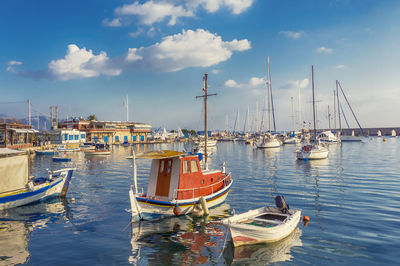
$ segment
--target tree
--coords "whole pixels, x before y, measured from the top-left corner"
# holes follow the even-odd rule
[[[93,114],[91,116],[90,114],[87,118],[87,120],[91,121],[92,120],[97,120],[97,116]]]

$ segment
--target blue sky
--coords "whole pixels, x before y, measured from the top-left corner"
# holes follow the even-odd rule
[[[267,56],[270,56],[271,76],[278,130],[291,129],[291,97],[294,97],[296,120],[310,120],[311,65],[315,65],[315,85],[318,101],[318,118],[320,127],[328,127],[327,113],[328,105],[333,109],[333,93],[336,78],[340,81],[363,127],[398,126],[398,104],[400,100],[399,50],[400,36],[400,2],[392,0],[381,1],[369,0],[293,0],[289,1],[251,0],[181,0],[159,1],[105,0],[35,1],[3,0],[0,5],[0,33],[3,37],[0,46],[0,114],[20,118],[27,116],[27,105],[21,102],[31,99],[33,110],[48,114],[50,105],[59,105],[60,117],[97,115],[100,120],[125,120],[124,97],[129,96],[129,120],[149,123],[156,127],[202,129],[202,101],[194,99],[202,93],[202,77],[205,72],[209,73],[210,92],[219,94],[209,100],[210,126],[214,129],[225,129],[227,123],[233,127],[238,109],[240,113],[239,128],[243,128],[248,106],[250,110],[250,124],[254,128],[255,106],[258,101],[261,120],[264,101]],[[356,126],[348,110],[344,107],[351,126]],[[298,105],[299,87],[301,92],[300,111]]]

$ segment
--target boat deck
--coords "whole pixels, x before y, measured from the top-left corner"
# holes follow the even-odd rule
[[[256,217],[249,218],[239,223],[242,223],[250,225],[266,227],[272,227],[283,224],[287,219],[290,215],[291,214],[272,213],[268,212],[260,215],[254,216]]]

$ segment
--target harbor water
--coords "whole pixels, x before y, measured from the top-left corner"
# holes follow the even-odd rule
[[[234,183],[225,203],[211,210],[210,217],[200,219],[189,216],[181,216],[153,222],[130,223],[130,206],[128,193],[132,180],[132,161],[125,158],[131,154],[131,147],[113,146],[111,156],[86,156],[82,153],[70,154],[72,161],[64,163],[53,162],[50,156],[36,156],[31,158],[31,175],[38,176],[46,174],[46,168],[55,169],[71,165],[76,168],[66,199],[55,198],[34,204],[0,212],[0,265],[26,264],[31,265],[209,265],[263,265],[271,263],[281,264],[344,265],[399,265],[400,254],[400,139],[366,138],[362,143],[343,143],[339,145],[329,145],[329,159],[314,161],[296,161],[295,145],[286,145],[277,149],[262,150],[239,142],[219,142],[209,163],[209,168],[220,168],[221,163],[225,161],[227,172],[231,172]],[[222,218],[251,209],[274,204],[273,197],[282,193],[291,209],[302,209],[302,214],[311,218],[307,225],[300,224],[297,230],[284,240],[271,244],[245,246],[233,249],[228,230],[217,222]],[[162,149],[187,150],[189,144],[177,143],[175,144],[139,145],[133,146],[136,152]],[[139,159],[138,164],[138,186],[145,189],[151,161]]]

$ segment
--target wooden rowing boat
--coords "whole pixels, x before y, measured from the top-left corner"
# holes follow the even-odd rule
[[[301,215],[301,210],[287,210],[285,214],[277,208],[263,207],[256,209],[224,219],[222,222],[230,230],[233,243],[235,247],[245,245],[263,243],[270,243],[278,241],[286,237],[295,230],[299,222]]]

